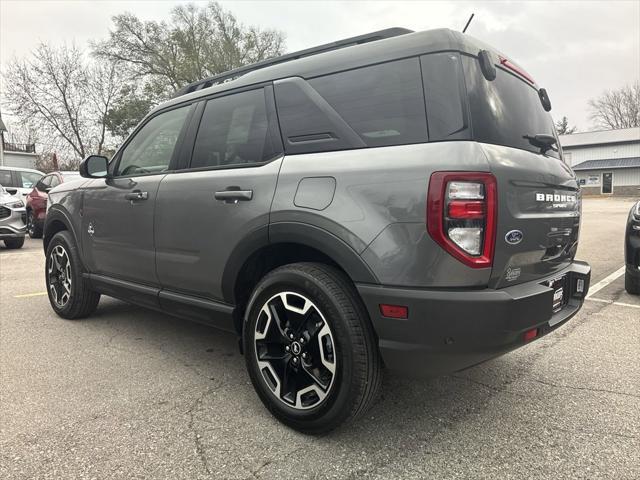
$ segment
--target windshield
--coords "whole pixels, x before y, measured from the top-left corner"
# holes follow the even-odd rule
[[[463,64],[471,114],[474,139],[479,142],[502,145],[526,150],[540,154],[541,148],[532,144],[526,137],[533,137],[537,135],[548,135],[556,137],[551,116],[543,108],[537,90],[532,86],[512,73],[498,67],[495,80],[487,81],[481,72],[479,63],[475,57],[463,55]],[[559,158],[559,152],[549,149],[545,154]]]

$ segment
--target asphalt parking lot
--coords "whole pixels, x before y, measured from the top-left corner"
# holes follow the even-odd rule
[[[640,299],[624,293],[623,276],[612,276],[623,264],[623,231],[631,199],[585,199],[579,258],[592,263],[592,287],[604,286],[587,301],[581,313],[556,332],[513,353],[459,374],[429,381],[413,381],[386,376],[381,399],[365,419],[320,438],[301,435],[279,424],[263,407],[252,388],[234,336],[104,297],[95,316],[81,321],[63,321],[52,313],[44,289],[42,241],[29,239],[21,251],[0,250],[0,479],[95,479],[120,478],[170,479],[435,478],[585,478],[640,479]]]

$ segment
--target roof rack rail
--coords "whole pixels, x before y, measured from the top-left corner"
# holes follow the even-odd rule
[[[177,97],[237,78],[250,72],[278,64],[318,54],[351,46],[394,37],[414,32],[405,28],[394,27],[329,43],[269,59],[245,66],[234,69],[224,73],[209,77],[187,85],[176,91],[173,98]]]

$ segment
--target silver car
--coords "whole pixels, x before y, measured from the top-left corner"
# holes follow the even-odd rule
[[[9,249],[14,249],[21,248],[24,244],[26,229],[25,221],[26,213],[24,202],[16,196],[15,188],[8,191],[0,184],[0,240],[4,240],[5,246]]]

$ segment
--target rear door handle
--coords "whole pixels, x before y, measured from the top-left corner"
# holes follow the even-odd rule
[[[132,191],[134,192],[126,193],[125,195],[125,199],[132,201],[147,200],[148,198],[148,192],[136,191]]]
[[[253,190],[225,190],[215,192],[214,196],[216,200],[224,201],[227,203],[236,203],[239,201],[248,201],[252,200],[253,194]]]

